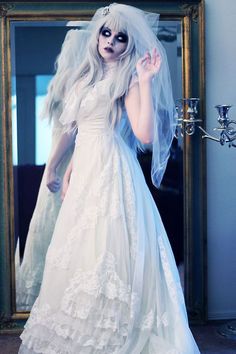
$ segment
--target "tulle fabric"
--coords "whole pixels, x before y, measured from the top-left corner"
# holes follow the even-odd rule
[[[148,146],[141,144],[139,140],[135,137],[127,119],[125,121],[125,125],[122,132],[127,143],[135,150],[144,150],[147,148],[152,150],[152,160],[151,175],[153,183],[156,187],[160,186],[168,161],[170,148],[174,137],[176,126],[176,112],[172,92],[172,87],[169,68],[165,50],[161,43],[157,37],[159,14],[146,12],[132,6],[116,3],[112,3],[111,5],[98,9],[84,31],[80,30],[80,34],[81,42],[84,43],[83,51],[78,52],[79,61],[82,68],[88,57],[90,58],[90,66],[94,65],[94,61],[98,61],[98,58],[90,57],[91,53],[89,52],[91,43],[98,40],[93,33],[99,33],[99,31],[106,23],[106,21],[115,22],[120,20],[127,27],[128,34],[134,43],[135,61],[133,67],[125,73],[126,79],[126,87],[123,88],[122,96],[128,93],[131,81],[136,74],[135,66],[138,60],[148,52],[151,53],[155,47],[161,59],[161,65],[158,74],[153,78],[152,85],[152,91],[154,110],[154,116],[153,139],[152,144]],[[73,125],[74,119],[73,115],[69,115],[63,114],[60,120],[65,126],[65,130],[70,130]],[[112,87],[116,90],[119,85],[119,81],[117,77],[121,78],[121,73],[123,69],[122,55],[126,56],[124,51],[120,57],[118,63],[115,83]],[[88,92],[87,88],[82,90],[77,90],[76,110],[80,110],[80,104],[84,96],[84,91]],[[94,85],[94,78],[98,73],[93,73],[94,77],[90,72],[84,79]],[[104,113],[109,120],[111,113],[109,106],[114,97],[111,97],[107,103],[108,110]],[[77,82],[79,69],[71,77],[71,82]],[[70,106],[71,99],[69,94],[66,100]],[[71,46],[75,45],[75,41],[71,41]],[[68,51],[70,46],[68,41]]]
[[[15,256],[16,276],[16,305],[18,311],[30,311],[32,306],[38,295],[42,280],[46,254],[53,232],[58,213],[61,205],[61,200],[60,191],[54,194],[49,191],[46,185],[46,170],[45,168],[41,183],[34,212],[30,223],[25,247],[23,261],[20,260],[19,247],[19,241],[18,239]],[[64,130],[63,125],[59,122],[59,118],[63,110],[64,102],[64,97],[72,84],[70,80],[73,72],[80,63],[88,34],[85,29],[75,30],[68,30],[62,46],[61,51],[56,60],[55,66],[56,72],[49,84],[46,97],[40,115],[40,119],[47,119],[52,125],[52,146],[49,156],[49,160],[53,153]],[[57,174],[62,179],[67,166],[72,155],[72,149],[70,149],[57,168]]]
[[[170,246],[160,216],[147,186],[135,153],[125,142],[120,134],[119,127],[114,130],[109,129],[108,123],[104,118],[110,75],[92,88],[82,103],[78,123],[78,130],[70,185],[59,213],[51,243],[48,249],[41,289],[21,337],[23,341],[18,354],[80,354],[198,354],[199,352],[188,326],[188,322],[178,273]]]
[[[46,186],[46,169],[45,169],[40,186],[35,208],[30,223],[26,241],[23,259],[24,260],[20,261],[19,246],[19,238],[18,240],[15,255],[16,283],[16,303],[17,311],[30,311],[39,293],[42,280],[47,250],[50,243],[58,214],[61,204],[61,198],[60,191],[57,193],[51,193]],[[52,129],[52,148],[49,157],[52,155],[54,150],[63,131],[63,126],[57,121],[55,119]],[[58,176],[62,178],[66,168],[72,155],[72,149],[70,149],[60,164],[57,169]]]

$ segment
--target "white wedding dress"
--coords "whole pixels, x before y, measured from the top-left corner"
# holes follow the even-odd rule
[[[112,131],[104,118],[107,105],[107,95],[109,76],[96,84],[82,101],[80,111],[75,116],[78,126],[72,173],[69,188],[59,213],[51,243],[48,249],[41,289],[21,336],[22,342],[19,354],[112,354],[197,354],[199,351],[189,328],[179,276],[170,245],[157,208],[146,184],[142,171],[135,154],[125,142],[119,133],[119,127]],[[71,95],[71,102],[63,114],[73,114],[73,102],[77,95]]]

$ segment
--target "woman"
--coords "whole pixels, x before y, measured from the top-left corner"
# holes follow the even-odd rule
[[[50,190],[54,192],[60,188],[56,173],[58,164],[73,141],[73,130],[78,129],[73,157],[67,172],[63,190],[65,194],[48,251],[41,289],[23,333],[20,354],[48,353],[145,354],[191,354],[199,352],[188,326],[187,317],[176,264],[160,217],[146,184],[136,156],[137,149],[144,149],[146,144],[152,144],[153,155],[152,168],[152,180],[158,187],[164,173],[175,128],[174,109],[168,67],[164,51],[151,28],[157,16],[126,5],[113,4],[96,12],[88,28],[90,36],[85,49],[86,56],[73,77],[74,83],[66,98],[65,108],[59,120],[65,125],[65,131],[48,165],[47,184]]]

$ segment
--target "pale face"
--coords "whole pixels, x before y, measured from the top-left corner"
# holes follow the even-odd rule
[[[112,62],[117,61],[120,55],[126,50],[128,42],[128,37],[125,33],[112,31],[110,28],[104,26],[101,30],[99,35],[98,46],[98,51],[101,56],[104,60],[106,62]]]

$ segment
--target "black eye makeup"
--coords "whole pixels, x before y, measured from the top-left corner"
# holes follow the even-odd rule
[[[128,41],[128,37],[125,33],[121,32],[120,32],[113,37],[119,42],[122,43],[127,43]],[[109,28],[105,27],[103,27],[100,32],[101,35],[105,37],[110,37],[112,33],[112,32]]]
[[[103,35],[105,37],[109,37],[111,35],[111,31],[107,28],[103,27],[105,28],[102,28],[100,32],[102,36]]]
[[[126,43],[128,42],[128,36],[124,33],[120,32],[115,36],[119,42]]]

